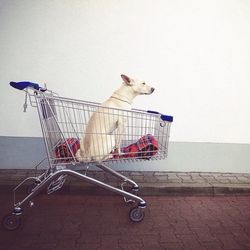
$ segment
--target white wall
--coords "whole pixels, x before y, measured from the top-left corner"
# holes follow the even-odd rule
[[[40,136],[40,129],[35,111],[30,108],[26,114],[22,113],[23,93],[10,88],[7,82],[26,80],[37,82],[46,82],[50,88],[65,96],[95,101],[103,101],[121,83],[120,74],[125,73],[144,79],[158,90],[152,95],[140,97],[136,100],[134,106],[147,109],[151,109],[174,115],[171,137],[171,141],[250,143],[250,26],[250,2],[246,0],[212,0],[208,1],[196,0],[156,0],[42,0],[0,0],[0,128],[0,136]]]

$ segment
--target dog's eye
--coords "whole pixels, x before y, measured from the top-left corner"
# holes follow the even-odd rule
[[[144,82],[141,84],[145,85],[147,83]]]

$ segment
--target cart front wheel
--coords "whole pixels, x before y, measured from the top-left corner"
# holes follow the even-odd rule
[[[10,231],[15,230],[21,225],[21,220],[20,216],[16,215],[11,213],[11,214],[6,215],[3,219],[3,223],[2,221],[3,226],[5,229]]]
[[[130,211],[129,216],[131,221],[136,222],[141,222],[144,218],[145,214],[143,209],[139,207],[135,207],[137,208],[132,208]]]

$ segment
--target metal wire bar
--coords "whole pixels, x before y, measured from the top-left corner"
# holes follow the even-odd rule
[[[98,123],[94,124],[95,130],[90,131],[92,135],[99,136],[100,140],[93,141],[93,148],[97,148],[98,153],[97,157],[105,159],[105,161],[126,161],[145,160],[143,157],[137,156],[123,158],[110,156],[105,158],[104,152],[108,145],[113,143],[114,137],[116,142],[120,138],[122,138],[120,147],[125,147],[138,141],[143,136],[147,134],[153,135],[157,141],[158,145],[157,154],[153,151],[148,151],[149,154],[152,153],[152,157],[146,158],[147,160],[162,159],[166,158],[169,138],[169,131],[171,122],[163,122],[159,115],[140,110],[126,110],[103,107],[100,104],[50,95],[48,96],[43,93],[36,95],[38,110],[40,114],[42,129],[46,143],[45,143],[49,157],[49,161],[52,165],[60,163],[65,165],[74,163],[79,164],[75,157],[74,153],[66,139],[73,137],[78,139],[91,134],[85,129],[93,114],[101,115],[103,119],[103,124]],[[61,143],[65,143],[71,156],[63,155],[58,159],[55,154],[54,149]],[[108,133],[109,126],[116,118],[123,122],[124,129],[119,130],[115,129]],[[90,159],[90,163],[96,161]]]

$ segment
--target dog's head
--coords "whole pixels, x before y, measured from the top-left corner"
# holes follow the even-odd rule
[[[154,91],[156,89],[146,84],[145,81],[137,80],[139,79],[133,79],[125,75],[121,75],[121,77],[126,85],[132,88],[133,91],[138,95],[148,95],[153,93]]]

